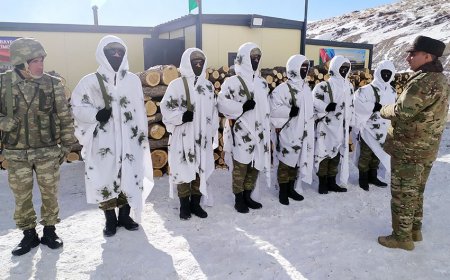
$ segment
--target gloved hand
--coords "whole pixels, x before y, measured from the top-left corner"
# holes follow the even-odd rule
[[[381,110],[382,106],[380,103],[376,102],[373,109],[373,113],[378,112]]]
[[[298,116],[299,111],[299,107],[295,106],[292,106],[290,111],[289,116],[290,118]]]
[[[243,110],[243,114],[244,113],[250,110],[253,110],[256,104],[256,102],[252,99],[247,100],[242,106]]]
[[[13,118],[11,118],[6,116],[2,118],[0,125],[0,129],[6,132],[9,132],[14,130],[17,129],[19,122],[19,121]]]
[[[188,110],[184,112],[182,117],[182,121],[183,123],[192,122],[193,120],[193,112]]]
[[[327,106],[325,110],[327,112],[335,111],[337,104],[333,102],[331,104],[330,102]]]
[[[65,161],[67,156],[71,151],[71,147],[69,146],[65,146],[61,145],[61,151],[59,161],[60,166]]]
[[[106,123],[109,119],[111,115],[111,109],[108,109],[104,108],[100,110],[99,110],[96,115],[96,120],[103,123]]]

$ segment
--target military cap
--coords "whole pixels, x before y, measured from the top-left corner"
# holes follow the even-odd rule
[[[443,55],[444,50],[446,46],[444,42],[429,37],[423,36],[417,36],[412,45],[407,51],[408,52],[421,51],[440,57]]]

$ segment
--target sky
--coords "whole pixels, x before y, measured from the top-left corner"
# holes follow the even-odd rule
[[[0,0],[1,14],[0,22],[50,23],[69,24],[93,24],[92,5],[96,4],[99,8],[99,25],[131,26],[147,26],[152,27],[188,14],[188,0],[82,0]],[[202,10],[204,14],[255,14],[303,21],[304,15],[304,0],[227,0],[223,1],[213,0],[202,0]],[[369,1],[355,0],[309,0],[308,15],[308,21],[313,21],[341,15],[350,12],[397,2],[399,0],[373,0]],[[198,12],[194,9],[193,13]]]

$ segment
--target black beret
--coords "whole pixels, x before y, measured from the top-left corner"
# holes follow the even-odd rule
[[[446,46],[444,42],[429,37],[423,36],[417,36],[412,45],[407,51],[408,52],[421,51],[440,57],[443,55],[444,50]]]

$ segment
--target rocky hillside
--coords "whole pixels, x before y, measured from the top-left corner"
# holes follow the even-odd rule
[[[373,65],[376,66],[378,62],[384,59],[389,59],[394,60],[398,71],[408,70],[408,65],[405,60],[406,56],[405,51],[407,47],[414,39],[418,35],[423,35],[443,40],[447,45],[442,61],[446,72],[450,75],[450,1],[436,0],[403,0],[395,3],[374,8],[359,11],[355,11],[341,16],[315,22],[308,24],[308,38],[374,44]]]

